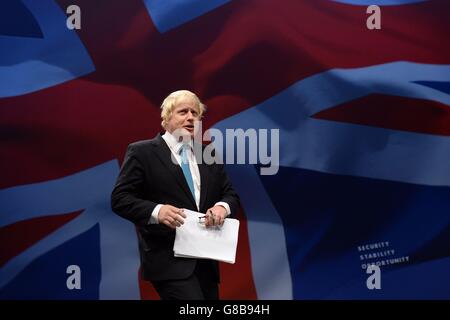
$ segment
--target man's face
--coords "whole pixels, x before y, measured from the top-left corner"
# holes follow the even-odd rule
[[[193,101],[189,100],[185,100],[177,103],[173,109],[170,117],[167,122],[166,130],[173,134],[176,129],[176,135],[190,136],[193,137],[194,135],[194,121],[199,121],[199,108],[197,104]]]

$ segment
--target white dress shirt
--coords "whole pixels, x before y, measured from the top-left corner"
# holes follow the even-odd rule
[[[194,187],[195,201],[198,211],[200,204],[200,195],[201,185],[200,174],[196,160],[192,151],[192,140],[190,140],[190,148],[186,150],[190,169],[193,181]],[[171,151],[173,158],[175,158],[178,164],[182,163],[181,162],[180,148],[182,147],[183,143],[178,141],[172,134],[167,131],[161,136],[166,143]],[[158,204],[152,212],[149,224],[158,224],[158,217],[160,208],[164,205]],[[231,212],[229,206],[226,202],[217,202],[214,206],[218,205],[223,206],[226,210],[228,216]]]

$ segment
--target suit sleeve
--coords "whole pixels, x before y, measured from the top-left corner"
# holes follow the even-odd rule
[[[229,217],[235,217],[240,207],[240,200],[238,195],[234,189],[228,176],[226,172],[223,164],[219,164],[218,167],[221,184],[222,196],[221,202],[225,202],[229,205],[231,213]]]
[[[145,177],[144,166],[143,168],[142,160],[139,160],[135,149],[131,144],[127,150],[124,161],[121,168],[114,188],[111,195],[111,206],[113,211],[120,216],[132,222],[137,225],[144,226],[148,225],[153,210],[157,204],[148,200],[143,199],[142,195],[144,191]]]

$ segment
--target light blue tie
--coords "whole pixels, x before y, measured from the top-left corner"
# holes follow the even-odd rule
[[[181,148],[181,168],[182,170],[190,190],[195,200],[195,194],[193,181],[190,169],[189,167],[189,163],[187,157],[187,150],[190,146],[187,144],[183,144]]]

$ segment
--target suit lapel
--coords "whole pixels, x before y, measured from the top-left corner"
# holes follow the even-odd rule
[[[159,133],[157,140],[157,144],[155,150],[156,154],[162,163],[171,173],[175,178],[175,179],[181,188],[185,193],[191,201],[195,208],[197,207],[195,201],[187,183],[181,168],[178,164],[174,164],[171,156],[171,152],[169,148]]]

